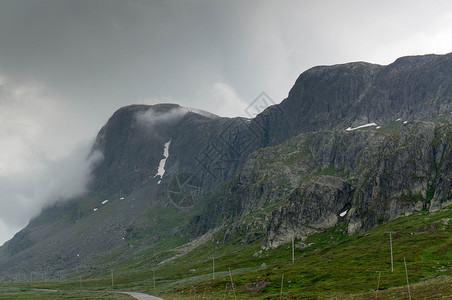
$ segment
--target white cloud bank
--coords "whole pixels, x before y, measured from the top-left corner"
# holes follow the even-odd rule
[[[32,217],[37,215],[44,206],[50,205],[56,202],[74,197],[83,194],[90,179],[91,166],[103,156],[99,152],[89,156],[91,149],[92,143],[86,143],[75,148],[73,152],[56,160],[49,160],[43,159],[37,164],[28,168],[22,172],[16,172],[12,175],[6,176],[0,174],[0,191],[1,189],[0,202],[1,207],[0,214],[0,245],[13,236],[19,229],[24,227]]]
[[[158,112],[150,109],[136,113],[135,118],[137,124],[145,127],[149,128],[161,123],[167,123],[176,122],[180,120],[189,110],[183,107],[177,107],[179,108],[174,108],[164,112]]]
[[[56,187],[66,183],[54,180],[56,165],[72,155],[78,143],[95,134],[110,115],[118,108],[145,99],[158,99],[204,110],[223,116],[247,116],[245,110],[261,92],[265,92],[277,103],[284,99],[300,73],[312,66],[334,64],[362,60],[386,65],[403,55],[452,52],[452,2],[440,0],[424,1],[355,0],[345,1],[164,1],[75,1],[41,0],[37,6],[32,0],[0,1],[0,107],[0,186],[5,189],[0,199],[0,243],[10,236],[27,222],[30,215],[37,212],[47,196],[64,190]],[[75,167],[59,166],[69,173]],[[150,105],[163,101],[146,100]],[[83,184],[66,185],[67,189]],[[83,182],[67,178],[67,182]],[[76,162],[68,158],[67,163]]]
[[[202,101],[203,105],[202,109],[220,116],[225,117],[229,117],[246,116],[245,110],[249,105],[244,101],[241,98],[231,86],[224,82],[216,82],[207,90],[199,96],[207,100]]]
[[[100,158],[101,154],[95,153],[88,158],[93,142],[81,142],[79,135],[76,131],[79,126],[75,120],[64,115],[64,111],[67,107],[63,100],[59,99],[37,83],[23,84],[19,85],[0,77],[0,138],[2,145],[0,152],[0,245],[10,238],[19,230],[25,226],[32,217],[38,214],[43,207],[56,201],[73,197],[85,192],[85,188],[90,178],[91,164]],[[72,141],[66,137],[73,137]]]

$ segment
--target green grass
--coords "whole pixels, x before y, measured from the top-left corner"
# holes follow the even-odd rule
[[[450,113],[445,113],[447,114],[442,114],[434,117],[428,120],[428,121],[443,124],[449,124],[452,120],[452,114]]]
[[[378,130],[377,132],[389,132],[398,131],[402,129],[404,125],[402,120],[400,121],[394,121],[386,125],[379,129]]]
[[[452,281],[452,277],[448,276],[441,276],[434,279],[428,280],[413,284],[410,284],[410,294],[413,299],[429,299],[433,300],[440,299],[451,299],[452,297],[451,291]],[[374,291],[355,295],[348,295],[346,299],[373,299],[377,296],[380,299],[408,299],[409,295],[407,285],[402,287],[396,287],[383,290]]]
[[[336,175],[337,171],[334,165],[335,164],[331,164],[326,168],[322,169],[316,172],[314,176],[323,176],[325,175],[332,176]]]
[[[239,299],[255,298],[266,299],[280,298],[281,280],[284,274],[283,294],[285,298],[302,298],[331,297],[359,299],[374,298],[377,284],[378,274],[381,270],[379,299],[395,299],[405,291],[406,279],[403,259],[406,259],[409,278],[413,293],[419,297],[433,291],[451,298],[452,292],[451,278],[452,274],[452,221],[446,221],[452,217],[452,205],[447,208],[433,213],[425,211],[409,217],[403,217],[380,226],[364,234],[351,236],[345,235],[346,227],[345,223],[309,237],[303,242],[312,246],[295,249],[295,264],[291,264],[291,244],[286,244],[272,250],[261,250],[261,239],[242,242],[242,234],[229,234],[228,242],[223,242],[224,237],[230,228],[224,228],[214,234],[209,241],[199,246],[195,250],[164,264],[158,264],[164,259],[176,254],[170,251],[154,252],[144,252],[113,267],[115,271],[114,287],[111,286],[111,273],[107,270],[82,280],[83,289],[91,291],[138,291],[170,298],[202,296],[213,299],[223,298],[226,291],[226,298],[233,298],[230,275],[232,275],[236,294]],[[62,290],[68,293],[79,289],[79,280],[59,282],[16,284],[16,288],[45,288]],[[386,231],[393,231],[394,272],[391,272],[389,237]],[[215,256],[215,279],[212,278],[212,260]],[[155,269],[156,289],[152,288]]]
[[[274,298],[279,296],[282,275],[284,274],[284,296],[293,298],[302,297],[338,296],[368,291],[376,288],[378,270],[382,272],[380,289],[385,290],[392,287],[402,286],[406,284],[403,261],[406,257],[410,280],[414,283],[441,275],[452,275],[452,250],[452,242],[451,225],[443,225],[442,219],[452,216],[451,210],[445,210],[432,215],[425,212],[412,217],[402,218],[379,227],[365,234],[349,237],[343,234],[342,228],[338,227],[310,237],[305,243],[316,243],[309,248],[296,250],[296,258],[294,266],[290,263],[291,251],[290,245],[284,245],[274,250],[264,251],[260,257],[251,255],[260,247],[240,250],[233,248],[240,253],[235,253],[229,248],[230,254],[217,258],[217,270],[226,272],[228,267],[234,270],[244,266],[257,268],[255,271],[239,275],[233,275],[237,293],[241,298],[253,297],[253,291],[249,286],[259,286],[266,279],[265,287],[259,293],[260,298]],[[221,296],[230,280],[227,275],[222,278],[200,283],[194,286],[185,286],[173,291],[173,295],[180,293],[187,296],[190,291],[200,291],[208,286],[210,294]],[[198,265],[206,272],[209,266],[206,256],[208,246],[205,245],[189,255],[198,258]],[[389,230],[397,232],[393,239],[395,270],[391,273],[390,262],[389,237],[385,232]],[[267,265],[266,269],[258,268],[262,263]],[[185,261],[191,261],[190,257]],[[446,293],[452,293],[450,289]]]
[[[0,287],[0,299],[8,299],[27,300],[34,299],[32,300],[60,299],[119,299],[133,299],[129,296],[117,293],[106,292],[86,291],[65,291],[37,290],[22,288],[6,287],[2,286],[4,287]]]

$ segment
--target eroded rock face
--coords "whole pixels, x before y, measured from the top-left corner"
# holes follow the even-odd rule
[[[128,106],[116,111],[99,133],[94,146],[94,151],[99,151],[103,154],[103,158],[93,171],[94,179],[90,186],[91,190],[101,193],[105,196],[116,194],[128,195],[144,184],[157,173],[159,162],[163,158],[164,144],[170,140],[172,133],[186,111],[178,105],[170,104],[163,104],[155,106],[137,105]]]
[[[322,176],[315,180],[302,181],[304,175],[300,176],[301,187],[296,189],[288,196],[288,200],[272,213],[263,246],[269,248],[289,241],[292,235],[300,237],[311,235],[316,229],[335,226],[341,218],[347,226],[348,234],[362,233],[382,223],[426,209],[434,210],[452,203],[450,162],[452,158],[452,126],[448,124],[436,125],[425,121],[403,126],[399,131],[380,132],[373,130],[353,133],[349,135],[341,133],[319,134],[303,135],[298,138],[309,142],[308,150],[313,156],[309,159],[302,159],[297,163],[308,167],[316,158],[330,166],[330,173],[336,177]],[[333,147],[332,145],[349,145],[344,152],[340,147]],[[358,137],[362,143],[351,143]],[[340,218],[340,211],[348,211]],[[283,143],[280,147],[289,146]],[[308,177],[309,171],[304,176]]]
[[[207,228],[219,226],[228,220],[251,220],[237,223],[236,232],[240,232],[241,228],[247,228],[243,232],[262,232],[262,227],[266,228],[262,235],[264,247],[273,247],[290,240],[292,235],[300,237],[309,235],[325,227],[331,227],[342,221],[348,234],[366,231],[382,223],[426,209],[437,209],[451,202],[450,162],[452,158],[452,127],[450,123],[418,122],[403,123],[396,122],[388,128],[353,131],[329,131],[301,134],[277,146],[261,149],[250,155],[235,180],[228,184],[207,206],[208,214],[198,216],[191,224],[199,235]],[[258,217],[252,217],[263,208],[273,206],[277,208]],[[346,210],[346,215],[339,217]]]
[[[11,241],[0,248],[0,268],[4,274],[19,264],[24,271],[34,270],[50,264],[63,270],[75,266],[83,258],[86,265],[92,262],[94,253],[98,258],[111,255],[117,244],[127,255],[134,244],[145,248],[158,240],[185,235],[196,237],[222,226],[229,226],[223,241],[233,237],[244,242],[259,240],[266,247],[274,247],[290,240],[294,236],[300,238],[342,222],[349,234],[365,231],[387,221],[424,209],[435,210],[452,202],[452,54],[401,58],[386,67],[361,62],[332,66],[315,67],[301,74],[285,100],[270,107],[253,119],[239,118],[224,118],[172,104],[163,104],[151,106],[135,105],[119,109],[99,132],[94,150],[102,151],[103,159],[93,169],[92,194],[46,209]],[[155,179],[160,162],[164,158],[165,146],[171,140],[163,178]],[[95,211],[106,198],[116,207],[101,215]],[[174,209],[181,219],[169,221],[164,234],[152,229],[175,215]],[[347,131],[348,127],[356,128],[373,122],[382,125]]]
[[[309,182],[294,190],[289,197],[288,201],[273,212],[264,244],[264,248],[269,248],[279,246],[280,244],[289,242],[292,238],[299,239],[314,233],[319,229],[323,229],[332,227],[337,224],[340,214],[346,211],[351,206],[351,202],[353,189],[349,183],[339,178],[330,176],[322,176],[313,182]]]
[[[402,57],[387,66],[383,66],[361,62],[343,64],[332,66],[321,66],[312,68],[301,74],[292,88],[287,98],[276,107],[271,107],[255,118],[252,123],[265,124],[268,132],[263,142],[265,146],[278,144],[299,133],[338,129],[338,130],[370,123],[385,125],[399,118],[403,121],[423,120],[452,111],[452,54]]]

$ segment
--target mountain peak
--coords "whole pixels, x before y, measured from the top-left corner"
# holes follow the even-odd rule
[[[117,261],[146,249],[159,248],[170,239],[177,246],[191,238],[222,227],[215,236],[217,244],[231,240],[256,243],[271,247],[290,241],[292,237],[305,238],[311,234],[339,225],[343,234],[361,232],[403,215],[426,209],[436,209],[450,203],[452,146],[452,66],[450,56],[429,55],[424,57],[405,57],[386,67],[362,62],[312,68],[300,75],[286,100],[267,109],[250,121],[243,118],[223,118],[200,110],[186,108],[176,104],[132,105],[118,109],[99,132],[94,149],[103,153],[103,160],[94,167],[90,194],[47,209],[0,251],[0,275],[19,267],[31,272],[49,264],[64,270],[81,263],[87,266],[119,253]]]

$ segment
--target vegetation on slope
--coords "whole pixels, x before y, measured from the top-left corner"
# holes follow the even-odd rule
[[[98,291],[117,290],[133,290],[153,294],[159,294],[165,298],[192,298],[196,295],[208,298],[233,298],[234,292],[239,299],[250,298],[273,299],[280,297],[282,281],[283,298],[306,298],[329,297],[365,299],[375,297],[378,284],[378,297],[392,299],[405,298],[408,293],[404,263],[406,259],[411,297],[423,297],[430,294],[437,297],[452,297],[452,205],[436,212],[424,211],[412,216],[400,218],[380,226],[364,234],[351,236],[346,235],[346,225],[342,224],[310,237],[304,241],[295,241],[295,261],[292,265],[292,248],[290,243],[271,250],[261,251],[259,240],[242,242],[239,234],[231,237],[225,244],[222,240],[227,229],[214,233],[207,243],[202,244],[193,251],[163,264],[157,262],[168,255],[146,253],[147,258],[137,257],[133,261],[123,262],[114,268],[114,283],[112,288],[111,270],[105,270],[103,275],[71,281],[31,283],[17,285],[23,288],[49,288],[68,291],[80,289],[80,283],[84,290]],[[391,270],[389,231],[393,231],[392,238],[394,265],[394,271]],[[212,271],[213,259],[215,264],[215,276]],[[231,276],[234,283],[234,289],[231,283]],[[381,271],[381,276],[379,284],[378,278]]]

